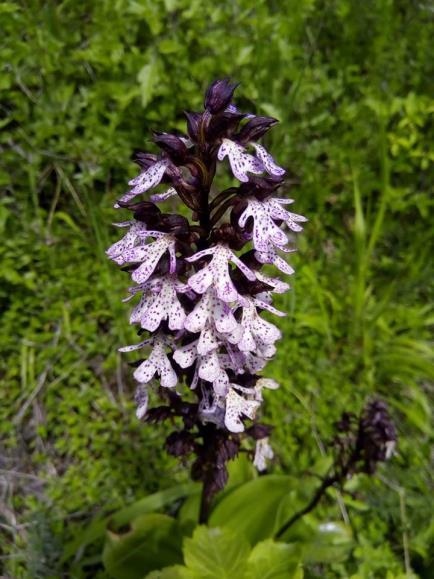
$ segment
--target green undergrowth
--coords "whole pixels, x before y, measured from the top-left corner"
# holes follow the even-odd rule
[[[242,83],[238,90],[241,108],[275,116],[282,121],[266,144],[289,172],[288,195],[296,199],[294,210],[310,218],[291,261],[296,269],[290,293],[276,301],[288,316],[278,321],[284,335],[268,374],[281,382],[281,389],[266,396],[264,419],[274,426],[272,440],[276,455],[273,468],[307,481],[326,466],[333,424],[344,410],[358,412],[368,397],[379,396],[387,400],[399,430],[398,453],[375,479],[357,478],[342,497],[332,493],[318,511],[325,518],[348,517],[358,542],[347,562],[311,569],[312,577],[398,577],[409,566],[422,577],[429,577],[433,539],[429,505],[432,384],[433,372],[429,346],[432,236],[429,215],[432,190],[433,132],[431,13],[428,4],[386,0],[321,2],[313,0],[205,3],[201,0],[120,1],[116,2],[1,2],[0,11],[5,40],[2,45],[0,164],[0,312],[0,435],[1,439],[0,478],[4,483],[1,554],[7,577],[60,577],[62,549],[84,521],[187,478],[187,470],[166,456],[162,448],[164,429],[141,425],[134,416],[132,372],[116,349],[136,338],[128,323],[128,307],[121,303],[129,278],[107,261],[103,251],[118,235],[109,224],[119,218],[111,206],[135,171],[129,157],[135,148],[149,146],[149,129],[182,128],[182,110],[198,108],[203,89],[212,78],[228,74]],[[91,577],[105,575],[98,568]]]

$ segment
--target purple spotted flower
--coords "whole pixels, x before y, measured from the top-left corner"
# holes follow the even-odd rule
[[[215,289],[211,286],[204,292],[192,311],[188,315],[184,323],[185,329],[192,333],[202,332],[208,324],[215,327],[218,332],[223,333],[232,332],[239,326],[234,316],[232,309],[227,302],[218,297]]]
[[[176,267],[175,240],[172,235],[156,231],[147,231],[147,237],[155,237],[155,241],[147,244],[142,244],[126,250],[115,260],[118,264],[134,262],[140,264],[136,270],[132,273],[132,279],[138,283],[143,283],[147,281],[153,273],[159,261],[165,252],[168,251],[170,256],[170,272],[174,273]]]
[[[147,339],[137,344],[120,348],[120,352],[129,352],[137,350],[149,344],[152,348],[151,352],[147,359],[140,364],[134,373],[135,379],[141,384],[147,383],[157,374],[160,378],[160,382],[162,386],[171,388],[176,386],[177,382],[177,375],[172,366],[167,355],[166,350],[167,341],[164,336],[158,335],[154,338]]]
[[[128,203],[139,194],[143,193],[159,184],[163,178],[163,177],[169,164],[169,159],[165,159],[154,162],[138,176],[130,181],[129,184],[133,188],[120,198],[118,203],[115,204],[115,208],[120,208],[120,203]]]
[[[117,227],[124,228],[129,227],[128,231],[122,239],[112,245],[106,252],[110,259],[121,265],[126,262],[124,260],[124,255],[126,251],[131,249],[139,242],[144,240],[148,234],[146,224],[142,222],[138,222],[133,220],[114,224]]]
[[[230,388],[226,398],[225,425],[230,432],[239,433],[244,431],[244,425],[242,419],[243,416],[248,418],[253,419],[260,404],[258,401],[252,400],[248,400],[236,392],[234,388]]]
[[[191,288],[199,294],[203,294],[211,285],[215,286],[217,297],[225,302],[232,302],[237,300],[238,294],[229,273],[229,262],[232,262],[240,269],[247,279],[254,280],[256,275],[242,262],[228,246],[221,243],[219,243],[214,246],[201,251],[190,257],[186,258],[190,263],[201,259],[212,254],[211,262],[205,266],[189,278],[188,282]]]
[[[186,315],[184,309],[179,300],[178,293],[185,293],[189,291],[189,287],[180,282],[172,273],[163,277],[154,279],[149,283],[142,284],[141,288],[143,293],[139,303],[135,307],[132,312],[130,319],[130,323],[139,323],[141,327],[151,332],[155,331],[165,319],[168,321],[168,326],[170,330],[179,330],[183,328]]]
[[[137,417],[152,422],[170,419],[180,428],[166,440],[166,448],[178,457],[193,452],[192,477],[203,482],[208,498],[224,485],[226,462],[236,455],[245,438],[252,438],[255,444],[254,463],[260,471],[273,456],[268,440],[269,429],[258,421],[264,389],[273,390],[278,384],[261,374],[275,354],[281,332],[273,322],[263,317],[263,311],[278,317],[286,314],[273,307],[273,295],[287,292],[290,286],[283,280],[263,271],[263,265],[272,265],[286,275],[295,272],[284,257],[293,251],[294,234],[301,231],[305,218],[286,209],[293,200],[277,196],[277,191],[284,183],[285,171],[258,141],[277,123],[276,119],[243,113],[232,101],[236,85],[226,79],[214,81],[206,92],[203,112],[187,112],[186,134],[153,133],[154,145],[160,150],[153,153],[138,153],[135,158],[141,169],[140,174],[129,182],[130,188],[115,204],[116,209],[132,211],[132,217],[115,225],[126,230],[123,237],[107,250],[108,257],[128,272],[133,282],[125,302],[133,302],[130,323],[136,325],[141,336],[138,344],[121,348],[123,352],[144,356],[135,362]],[[230,188],[219,191],[216,166],[227,158],[235,181]],[[182,214],[168,212],[175,201],[186,205]],[[148,408],[148,400],[162,399],[164,405]],[[224,457],[216,469],[215,457]],[[206,509],[208,499],[201,506]]]
[[[248,298],[242,306],[242,314],[240,322],[240,326],[242,329],[242,333],[238,343],[238,348],[243,352],[252,352],[263,351],[266,347],[274,344],[281,337],[281,333],[279,329],[271,323],[262,318],[257,311],[257,305],[266,306],[267,310],[269,305],[254,299]]]
[[[240,181],[244,183],[249,182],[248,172],[257,175],[266,172],[274,176],[280,177],[285,173],[284,169],[277,166],[269,153],[260,145],[254,142],[253,146],[256,152],[256,157],[248,153],[242,145],[229,139],[223,139],[222,143],[218,151],[218,158],[221,162],[227,155],[234,176]]]
[[[293,231],[298,232],[302,230],[299,222],[305,222],[306,218],[300,215],[288,212],[281,205],[294,202],[290,199],[281,199],[269,198],[263,201],[260,201],[254,198],[247,199],[247,206],[240,217],[238,222],[241,227],[245,227],[248,220],[251,219],[253,223],[253,242],[255,249],[265,253],[274,246],[281,248],[286,245],[289,240],[278,224],[282,220]]]

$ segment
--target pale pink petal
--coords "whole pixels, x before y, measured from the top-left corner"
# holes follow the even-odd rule
[[[211,247],[206,249],[205,249],[195,253],[194,255],[186,258],[186,261],[191,262],[197,261],[198,260],[209,255],[213,255],[216,251],[216,247]]]
[[[137,344],[132,345],[123,347],[118,349],[119,352],[127,353],[128,352],[135,351],[142,348],[143,346],[148,345],[151,341],[152,343],[152,339],[145,339],[145,340]]]
[[[255,418],[256,411],[259,406],[259,402],[246,400],[241,396],[235,392],[235,390],[231,388],[228,393],[226,398],[226,402],[225,425],[228,430],[235,433],[244,432],[244,425],[240,417],[243,415],[251,419]]]
[[[208,290],[196,305],[192,311],[187,317],[184,324],[185,329],[193,333],[196,333],[202,331],[206,323],[209,318],[211,313],[210,308],[210,304],[211,294]]]
[[[174,360],[178,363],[181,368],[185,368],[189,367],[193,364],[197,357],[197,346],[198,340],[175,350],[173,356]]]
[[[258,280],[272,287],[274,292],[280,294],[284,293],[290,289],[290,285],[282,281],[277,278],[271,278],[265,275],[258,271],[256,271],[255,274]]]
[[[150,197],[151,201],[158,203],[166,200],[173,196],[177,196],[177,192],[175,188],[171,187],[164,192],[151,195]]]
[[[241,339],[238,343],[238,348],[242,351],[255,351],[257,346],[252,333],[249,328],[244,328],[244,331]]]
[[[150,292],[148,292],[142,296],[139,303],[134,307],[131,313],[130,318],[130,323],[133,324],[137,323],[141,323],[142,318],[144,317],[148,310],[151,306],[155,298],[155,296]]]
[[[176,296],[175,296],[169,311],[169,329],[173,331],[178,330],[183,329],[186,316],[185,312],[181,304]]]
[[[199,377],[205,380],[210,382],[214,382],[218,377],[221,369],[217,352],[213,351],[203,357],[200,362],[199,367]]]
[[[172,367],[168,358],[165,353],[159,360],[159,372],[161,379],[161,385],[164,387],[172,388],[176,386],[177,382],[177,375]]]
[[[209,264],[189,278],[188,283],[191,288],[198,294],[203,294],[213,282],[213,273],[211,269],[210,264]]]
[[[197,346],[197,353],[203,356],[214,350],[216,350],[219,346],[219,341],[212,328],[205,328],[201,333]]]
[[[137,405],[136,414],[137,417],[140,421],[146,414],[148,406],[148,390],[144,387],[139,387],[136,392],[135,397],[135,401]]]
[[[163,176],[168,165],[168,160],[160,160],[155,163],[146,169],[146,170],[136,177],[129,181],[128,185],[134,186],[138,193],[145,191],[150,188],[158,184],[161,180]]]
[[[153,361],[151,357],[147,360],[146,360],[135,370],[133,375],[137,382],[142,383],[146,383],[150,381],[153,377],[157,369],[154,361]]]
[[[225,397],[227,395],[229,388],[229,379],[226,372],[222,369],[213,383],[213,388],[217,396]]]
[[[251,327],[253,335],[258,338],[266,345],[273,344],[277,340],[281,338],[281,333],[279,329],[275,326],[269,322],[263,319],[259,315],[255,315],[255,316],[251,324]]]
[[[255,299],[254,302],[256,306],[260,308],[268,311],[280,317],[285,317],[286,313],[279,310],[272,306],[271,304],[259,299]]]
[[[133,273],[131,278],[138,283],[142,283],[148,280],[150,276],[154,271],[161,257],[169,247],[173,246],[174,242],[172,236],[166,234],[165,237],[158,239],[154,242],[140,248],[133,248],[135,249],[130,251],[136,251],[131,257],[132,257],[131,261],[144,261]],[[139,252],[135,250],[138,249],[142,250]]]
[[[176,258],[175,243],[168,245],[169,257],[169,272],[172,274],[176,272]]]
[[[244,182],[248,181],[247,173],[250,172],[255,174],[259,174],[263,172],[264,168],[261,162],[250,154],[246,153],[244,147],[228,139],[223,139],[222,145],[220,147],[218,153],[218,160],[223,160],[226,155],[228,156],[232,171],[234,175],[239,181]]]
[[[226,333],[233,332],[237,328],[238,324],[233,314],[231,309],[226,302],[224,302],[218,298],[214,296],[212,303],[212,310],[213,318],[217,331],[222,333]]]
[[[253,143],[254,149],[255,147],[257,157],[259,158],[268,173],[275,176],[282,176],[285,172],[285,170],[277,165],[274,161],[273,157],[269,154],[263,146],[257,143]]]
[[[234,285],[229,275],[228,269],[227,265],[218,270],[218,275],[216,275],[214,281],[217,295],[222,301],[227,302],[231,302],[237,299],[238,294]]]
[[[267,466],[267,461],[273,459],[274,455],[273,451],[270,445],[269,446],[268,438],[263,438],[256,442],[255,454],[253,463],[259,472],[266,470]]]
[[[255,281],[256,277],[253,271],[244,264],[235,254],[231,252],[231,260],[242,272],[245,276],[245,277],[251,281]]]

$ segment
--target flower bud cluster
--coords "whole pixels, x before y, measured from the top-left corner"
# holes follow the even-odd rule
[[[233,454],[235,435],[245,431],[257,440],[255,463],[261,470],[272,453],[267,441],[268,430],[249,425],[256,417],[264,388],[275,389],[277,384],[258,375],[274,355],[281,332],[274,324],[263,318],[263,311],[278,316],[286,315],[272,305],[272,294],[287,292],[288,284],[263,272],[264,265],[273,265],[282,273],[292,275],[293,269],[282,256],[293,251],[293,234],[301,231],[305,218],[287,209],[293,200],[277,196],[276,191],[283,183],[285,172],[258,141],[277,121],[272,118],[241,113],[232,102],[235,85],[225,79],[213,82],[206,92],[203,112],[187,112],[187,134],[154,132],[154,141],[160,150],[159,154],[138,153],[135,159],[140,168],[140,174],[129,182],[130,187],[114,206],[132,211],[132,218],[114,225],[127,231],[122,239],[110,247],[107,253],[110,258],[129,272],[134,283],[125,301],[138,297],[129,320],[147,335],[138,344],[121,348],[124,353],[143,349],[144,354],[133,373],[138,386],[138,416],[158,420],[175,415],[182,416],[187,429],[167,442],[170,451],[181,456],[195,449],[194,436],[186,433],[194,423],[199,429],[212,424],[215,431],[232,433],[231,446],[221,449],[222,456]],[[229,167],[238,183],[222,191],[211,190],[219,164]],[[147,411],[148,390],[156,380],[159,384],[158,392],[169,401],[169,406],[159,412]],[[164,203],[177,198],[192,211],[190,221],[181,215],[164,212]],[[183,383],[194,393],[197,402],[183,402]]]

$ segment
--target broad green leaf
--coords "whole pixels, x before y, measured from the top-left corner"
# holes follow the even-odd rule
[[[225,488],[234,487],[247,482],[257,477],[257,472],[251,460],[245,455],[240,453],[237,458],[228,462],[228,476],[229,474],[228,482]]]
[[[148,572],[173,564],[182,563],[182,553],[181,549],[182,537],[177,521],[169,516],[160,514],[149,514],[136,519],[132,524],[131,530],[126,533],[118,534],[108,531],[103,553],[103,563],[109,575],[115,579],[142,579]]]
[[[292,544],[287,544],[273,541],[271,538],[259,543],[254,547],[249,556],[246,572],[246,579],[290,579],[295,577],[299,577],[301,556],[299,548]]]
[[[237,533],[225,528],[209,528],[201,525],[195,531],[192,538],[186,538],[184,545],[184,557],[186,566],[194,579],[241,579],[244,575],[249,553],[249,547],[247,542],[243,537],[241,533]]]
[[[153,494],[138,501],[116,512],[111,518],[111,525],[120,526],[129,522],[134,518],[140,515],[160,510],[166,505],[175,501],[183,497],[187,497],[198,492],[200,485],[196,483],[185,483]]]
[[[199,485],[195,483],[184,483],[150,495],[128,506],[121,509],[111,516],[97,519],[76,536],[76,538],[65,546],[62,561],[63,562],[76,554],[78,550],[96,541],[104,536],[109,521],[112,527],[116,528],[126,524],[138,516],[157,511],[161,509],[165,506],[179,499],[190,495],[198,491]]]
[[[292,477],[280,475],[266,475],[253,480],[236,489],[218,503],[211,515],[209,523],[212,526],[224,526],[245,536],[252,545],[271,536],[274,530],[276,516],[281,500],[293,489],[294,481]]]

